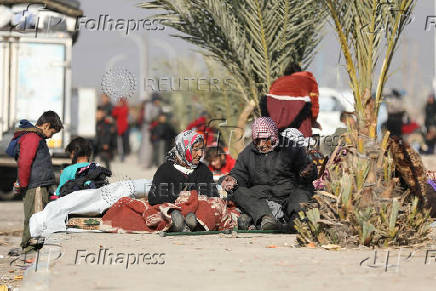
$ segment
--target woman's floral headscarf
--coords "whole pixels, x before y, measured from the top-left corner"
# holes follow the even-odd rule
[[[255,120],[252,126],[252,138],[254,142],[257,139],[264,139],[271,138],[272,144],[272,149],[273,149],[279,144],[278,133],[278,129],[276,123],[269,117],[262,117],[255,119]]]
[[[192,149],[194,145],[199,142],[204,141],[204,136],[192,130],[186,130],[177,135],[175,139],[175,146],[168,152],[167,160],[171,161],[175,163],[182,162],[186,164],[186,166],[192,169],[197,168],[198,165],[193,164],[192,161],[193,157],[192,156]]]

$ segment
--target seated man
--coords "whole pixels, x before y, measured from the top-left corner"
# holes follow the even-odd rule
[[[227,177],[223,179],[221,185],[224,190],[232,193],[231,198],[242,211],[248,215],[241,215],[238,222],[240,229],[247,229],[252,222],[263,230],[278,230],[282,227],[279,221],[286,224],[290,223],[288,230],[292,228],[294,219],[298,217],[298,212],[301,208],[300,203],[308,202],[313,194],[313,188],[312,181],[316,178],[317,172],[312,160],[307,154],[305,148],[291,142],[288,138],[278,135],[278,130],[274,121],[268,117],[257,118],[252,126],[252,136],[253,142],[246,147],[239,155],[235,166]]]

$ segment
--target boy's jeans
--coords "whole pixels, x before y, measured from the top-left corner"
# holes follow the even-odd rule
[[[23,199],[24,211],[24,228],[22,237],[21,248],[27,248],[28,244],[31,237],[30,233],[29,224],[30,217],[35,213],[43,210],[43,208],[47,205],[49,198],[49,186],[45,187],[40,187],[29,189],[26,192]]]

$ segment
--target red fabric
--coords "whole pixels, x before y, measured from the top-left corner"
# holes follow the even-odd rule
[[[271,86],[269,93],[270,94],[282,96],[303,97],[309,96],[312,104],[312,120],[308,119],[304,121],[299,129],[306,138],[312,135],[312,121],[317,119],[319,111],[318,93],[318,85],[312,73],[305,71],[295,73],[289,76],[284,76],[277,79]],[[268,113],[277,124],[279,129],[284,129],[292,122],[304,106],[306,101],[298,101],[278,100],[269,96],[267,98]]]
[[[209,168],[213,174],[218,173],[222,175],[224,175],[229,174],[232,169],[234,168],[236,161],[236,160],[232,158],[229,154],[226,154],[226,158],[225,165],[224,165],[219,169],[214,168],[211,164],[209,164]]]
[[[125,104],[121,106],[117,106],[113,108],[112,115],[116,120],[118,136],[124,134],[128,128],[128,120],[129,110],[128,106]]]
[[[200,224],[207,230],[220,230],[233,229],[237,224],[237,219],[240,214],[233,204],[227,205],[226,201],[216,197],[210,197],[198,195],[197,191],[188,192],[181,192],[175,203],[165,203],[152,206],[148,203],[127,197],[122,198],[110,208],[102,218],[103,222],[110,225],[117,230],[132,231],[144,231],[148,232],[165,231],[171,227],[171,210],[178,209],[185,216],[189,213],[195,213]]]
[[[284,76],[277,79],[271,86],[269,94],[279,95],[299,97],[310,96],[312,105],[312,117],[316,120],[318,116],[319,110],[319,104],[318,100],[319,94],[317,81],[311,72],[305,71],[301,71],[293,74],[289,76]]]
[[[206,117],[202,116],[192,122],[187,126],[186,130],[190,130],[194,128],[198,129],[199,130],[204,130],[204,128],[206,125]]]
[[[186,128],[186,130],[192,130],[194,127],[198,133],[203,135],[205,140],[206,145],[204,146],[209,146],[213,144],[215,141],[214,130],[211,128],[207,127],[206,120],[207,122],[206,116],[202,116],[190,123]]]
[[[42,138],[38,134],[34,133],[29,133],[22,136],[18,142],[20,150],[18,161],[18,179],[21,187],[27,187],[28,185],[31,171],[31,167],[34,159],[36,155],[37,149]]]
[[[405,134],[409,134],[413,133],[417,128],[418,130],[420,126],[415,122],[411,122],[411,123],[403,125],[402,129],[402,133]]]

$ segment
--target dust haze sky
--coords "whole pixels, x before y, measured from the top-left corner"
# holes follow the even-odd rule
[[[402,37],[401,45],[392,65],[391,71],[393,75],[387,86],[402,88],[410,92],[408,100],[413,104],[423,104],[425,97],[431,90],[434,71],[434,44],[435,30],[425,31],[426,17],[434,14],[434,0],[419,0],[415,12],[415,19],[406,29]],[[92,87],[99,88],[107,64],[111,59],[119,66],[125,67],[137,75],[139,74],[139,50],[131,36],[126,36],[119,32],[99,31],[91,31],[81,29],[78,41],[73,48],[73,87]],[[321,87],[346,87],[348,80],[343,65],[338,65],[339,55],[339,46],[331,25],[327,24],[324,31],[326,35],[318,48],[319,52],[311,64],[310,69],[315,75]],[[169,37],[175,30],[168,29],[161,31],[141,31],[137,34],[146,35],[148,46],[148,57],[149,69],[158,66],[162,61],[172,57],[181,58],[195,54],[195,47],[179,39]],[[81,0],[81,6],[86,17],[98,19],[99,15],[107,14],[114,19],[143,19],[152,13],[135,6],[141,1],[131,0]],[[177,76],[177,72],[174,72],[173,76]]]

